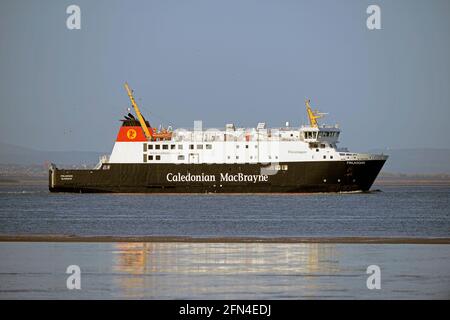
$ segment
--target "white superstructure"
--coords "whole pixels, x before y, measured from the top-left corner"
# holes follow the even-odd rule
[[[287,127],[267,129],[264,123],[260,123],[256,128],[235,128],[233,124],[228,124],[225,130],[212,129],[202,130],[188,130],[180,129],[173,131],[171,140],[140,142],[116,142],[109,160],[110,163],[176,163],[183,164],[202,163],[206,164],[229,163],[229,164],[316,161],[329,161],[352,160],[356,161],[375,160],[382,157],[378,155],[351,153],[346,150],[337,148],[340,131],[337,125],[333,126],[320,125],[316,127],[308,125],[295,128]]]

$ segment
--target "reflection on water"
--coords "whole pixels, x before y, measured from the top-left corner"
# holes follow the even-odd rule
[[[292,299],[329,298],[352,299],[450,299],[450,245],[331,244],[261,243],[32,243],[0,242],[0,299],[108,299],[125,298],[148,299]],[[366,268],[373,263],[381,267],[382,290],[368,290],[366,286]],[[79,265],[81,269],[81,290],[68,290],[66,286],[66,267],[73,264]]]
[[[118,243],[114,245],[116,249],[113,252],[117,261],[114,264],[114,269],[121,272],[126,272],[134,274],[141,274],[146,272],[147,266],[147,261],[149,243]]]
[[[302,276],[306,279],[305,288],[310,292],[318,288],[312,277],[317,276],[331,276],[340,272],[339,263],[334,244],[314,244],[306,243],[302,244],[232,243],[116,243],[113,252],[113,270],[124,275],[118,278],[118,285],[129,297],[138,296],[144,291],[157,286],[159,280],[154,281],[155,277],[175,275],[181,279],[186,276],[198,276],[205,275],[219,277],[235,275],[239,278],[246,275],[274,277],[285,276]],[[198,288],[200,292],[205,288]],[[195,287],[190,290],[195,291]]]
[[[306,243],[298,244],[212,243],[116,243],[114,253],[114,270],[125,273],[138,274],[155,272],[170,273],[205,273],[212,274],[273,272],[280,273],[310,273],[315,272],[334,273],[339,271],[338,262],[334,248],[335,244],[326,244]]]
[[[132,275],[145,275],[147,272],[147,264],[149,253],[148,247],[150,243],[117,243],[115,246],[116,250],[113,251],[115,261],[113,265],[113,270],[119,272],[128,273]],[[131,276],[118,279],[120,288],[121,286],[127,293],[131,289],[143,288],[145,285],[145,278],[141,276]]]

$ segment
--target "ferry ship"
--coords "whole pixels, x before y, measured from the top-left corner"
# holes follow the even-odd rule
[[[325,114],[311,108],[309,99],[305,103],[309,124],[298,127],[291,127],[288,123],[282,128],[267,128],[266,123],[260,123],[254,128],[239,128],[231,123],[226,125],[224,129],[203,129],[200,122],[195,122],[193,130],[152,127],[141,113],[129,86],[125,82],[125,87],[135,115],[130,113],[131,107],[123,119],[111,155],[102,157],[96,167],[91,169],[58,169],[53,163],[49,169],[49,191],[54,192],[68,192],[91,193],[95,192],[146,193],[300,193],[323,192],[363,192],[369,190],[387,159],[386,155],[349,152],[346,148],[338,148],[340,129],[338,125],[331,126],[317,123]]]

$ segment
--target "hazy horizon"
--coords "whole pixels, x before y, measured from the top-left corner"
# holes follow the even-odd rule
[[[359,151],[374,149],[450,148],[447,129],[450,116],[450,40],[450,1],[442,0],[422,1],[285,1],[243,1],[193,0],[188,2],[172,1],[43,1],[8,1],[0,2],[0,96],[2,100],[0,123],[0,142],[47,151],[111,151],[121,119],[130,103],[122,84],[128,81],[146,118],[155,126],[193,127],[193,120],[203,120],[203,126],[221,128],[233,121],[237,126],[254,127],[259,122],[267,122],[270,127],[281,127],[288,120],[293,127],[306,122],[304,99],[310,97],[312,106],[329,113],[324,122],[339,124],[342,130],[340,146]],[[382,30],[369,31],[366,26],[366,8],[371,4],[380,5]],[[81,7],[81,30],[67,30],[66,25],[66,7],[75,3]]]

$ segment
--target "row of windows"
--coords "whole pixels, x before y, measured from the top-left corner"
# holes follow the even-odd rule
[[[326,137],[335,137],[339,136],[339,132],[331,132],[327,131],[319,132],[320,133],[315,132],[305,131],[304,134],[305,139],[316,139],[318,135],[319,138]]]
[[[152,145],[154,144],[148,144],[148,145],[144,143],[143,147],[145,152],[148,150],[154,150],[152,149],[159,150],[173,150],[177,149],[179,150],[183,150],[183,146],[184,145],[180,144],[178,146],[174,144],[168,145],[170,144],[158,144]],[[204,148],[204,144],[197,144],[196,149],[200,150]],[[206,144],[205,147],[208,151],[212,149],[212,145],[210,144]],[[194,144],[190,144],[192,145],[189,145],[189,149],[192,150],[194,149]]]
[[[323,137],[321,136],[326,137],[331,137],[338,136],[339,134],[339,132],[334,132],[322,131],[324,132],[319,132],[319,138]]]
[[[179,143],[178,147],[174,144],[168,145],[170,144],[154,144],[156,145],[150,144],[143,144],[144,152],[148,150],[170,150],[168,149],[173,150],[179,149],[177,150],[183,150],[183,145]],[[204,144],[198,144],[195,146],[194,144],[190,144],[189,147],[190,150],[194,150],[196,146],[197,151],[198,150],[203,150],[205,146],[205,149],[209,150],[213,149],[211,144],[202,145]],[[245,145],[245,148],[248,149],[250,145]],[[239,149],[239,145],[236,145],[236,148]],[[257,148],[257,145],[255,145],[255,148]]]
[[[161,156],[159,155],[144,155],[144,162],[156,160],[157,161],[161,160]],[[181,161],[185,160],[185,156],[183,155],[178,155],[177,160],[181,160]],[[325,159],[328,157],[325,155],[323,155],[323,159]],[[236,160],[238,160],[240,156],[236,156]],[[226,158],[231,159],[230,155]],[[333,159],[333,156],[330,156],[330,159]],[[253,159],[252,155],[251,157],[250,155],[250,159]],[[278,159],[277,155],[276,157],[275,155],[275,159]],[[269,156],[269,159],[271,159],[271,156]],[[109,168],[109,167],[107,168],[108,170]],[[106,168],[102,168],[105,169],[107,169]]]
[[[146,155],[144,154],[143,156],[144,162],[156,160],[158,161],[161,160],[161,155]],[[185,160],[185,156],[183,155],[178,155],[177,158],[177,160]],[[240,156],[236,156],[236,160],[238,160]],[[270,159],[272,159],[271,155],[267,157]],[[231,159],[231,156],[227,156],[228,159]],[[278,159],[278,155],[273,158]],[[250,159],[253,159],[253,156],[250,156]],[[333,158],[331,155],[331,159]],[[256,160],[256,157],[255,158]]]
[[[152,161],[153,160],[161,160],[161,156],[159,155],[154,155],[156,156],[150,155],[148,155],[148,160]]]
[[[318,143],[309,143],[309,147],[312,148],[316,148],[316,151],[319,152],[319,147],[322,148],[322,149],[327,147],[328,146],[327,145],[323,143],[319,145]],[[328,147],[332,148],[336,146],[332,144],[329,144]]]
[[[144,162],[150,161],[156,160],[157,161],[161,160],[161,156],[159,155],[147,155],[149,156],[144,155]],[[185,156],[183,155],[178,155],[177,160],[181,160],[181,161],[185,160]],[[328,157],[325,155],[323,155],[323,159],[325,159]],[[331,155],[330,158],[331,159],[335,158]],[[230,155],[226,158],[231,159]],[[237,161],[239,157],[240,156],[236,156]],[[275,159],[278,159],[278,156],[275,156]],[[251,157],[250,155],[250,159],[253,159],[252,155]],[[269,159],[271,159],[271,156],[269,156]]]
[[[315,132],[305,131],[304,134],[305,139],[316,139],[317,137],[317,132]]]
[[[157,161],[161,160],[161,155],[148,155],[148,156],[144,154],[143,162],[144,160],[144,162],[156,160]],[[183,155],[178,155],[177,159],[180,160],[184,160],[185,158],[185,156]]]

